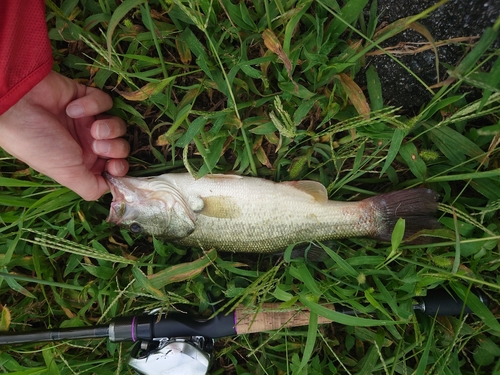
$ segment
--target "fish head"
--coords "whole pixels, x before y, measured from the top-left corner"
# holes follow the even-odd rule
[[[179,239],[187,236],[193,232],[195,228],[196,217],[184,198],[177,190],[168,183],[151,178],[115,177],[105,172],[104,176],[110,188],[113,198],[108,216],[106,221],[128,228],[132,233],[142,233],[165,239]]]

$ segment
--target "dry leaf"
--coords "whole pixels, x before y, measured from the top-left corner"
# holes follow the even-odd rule
[[[2,306],[1,318],[0,323],[0,331],[7,331],[10,325],[11,321],[11,315],[10,311],[6,306]]]
[[[259,162],[264,165],[269,169],[272,169],[272,165],[269,160],[263,148],[261,147],[259,147],[256,151],[256,153],[255,153]]]
[[[138,90],[131,92],[122,91],[116,90],[121,96],[130,101],[140,101],[147,100],[155,91],[157,89],[158,83],[150,82]]]
[[[358,113],[366,119],[368,119],[370,112],[370,108],[365,96],[363,92],[359,86],[347,75],[344,73],[342,73],[337,76],[342,86],[348,97]]]
[[[138,90],[131,92],[122,91],[116,90],[118,93],[126,99],[132,101],[141,101],[146,100],[154,94],[159,93],[164,90],[167,86],[175,78],[169,77],[158,82],[151,82],[147,84]]]
[[[66,315],[69,319],[74,319],[76,316],[71,310],[63,306],[60,306],[63,310]]]
[[[263,39],[266,46],[269,50],[277,55],[283,62],[289,78],[294,85],[297,93],[299,89],[298,86],[295,82],[292,77],[292,64],[290,60],[284,51],[278,39],[271,29],[266,29],[262,34]]]
[[[192,57],[191,51],[189,48],[188,44],[183,40],[177,37],[175,41],[177,49],[181,60],[183,64],[187,65],[191,63]]]

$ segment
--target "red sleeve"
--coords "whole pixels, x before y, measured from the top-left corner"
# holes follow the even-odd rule
[[[52,67],[52,51],[48,36],[45,18],[45,0],[31,0],[27,1],[13,0],[0,0],[0,114],[4,113],[45,77],[50,71]]]

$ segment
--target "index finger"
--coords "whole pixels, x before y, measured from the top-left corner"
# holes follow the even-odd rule
[[[66,112],[69,117],[75,118],[79,118],[97,115],[107,111],[112,108],[113,104],[112,98],[106,93],[99,89],[91,87],[81,86],[78,91],[79,98],[70,102],[66,108]]]

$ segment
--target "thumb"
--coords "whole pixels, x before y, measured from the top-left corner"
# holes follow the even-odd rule
[[[104,178],[98,174],[94,174],[82,165],[71,169],[67,171],[62,175],[55,176],[56,181],[72,190],[84,199],[88,201],[92,201],[98,199],[109,190],[109,188]]]

